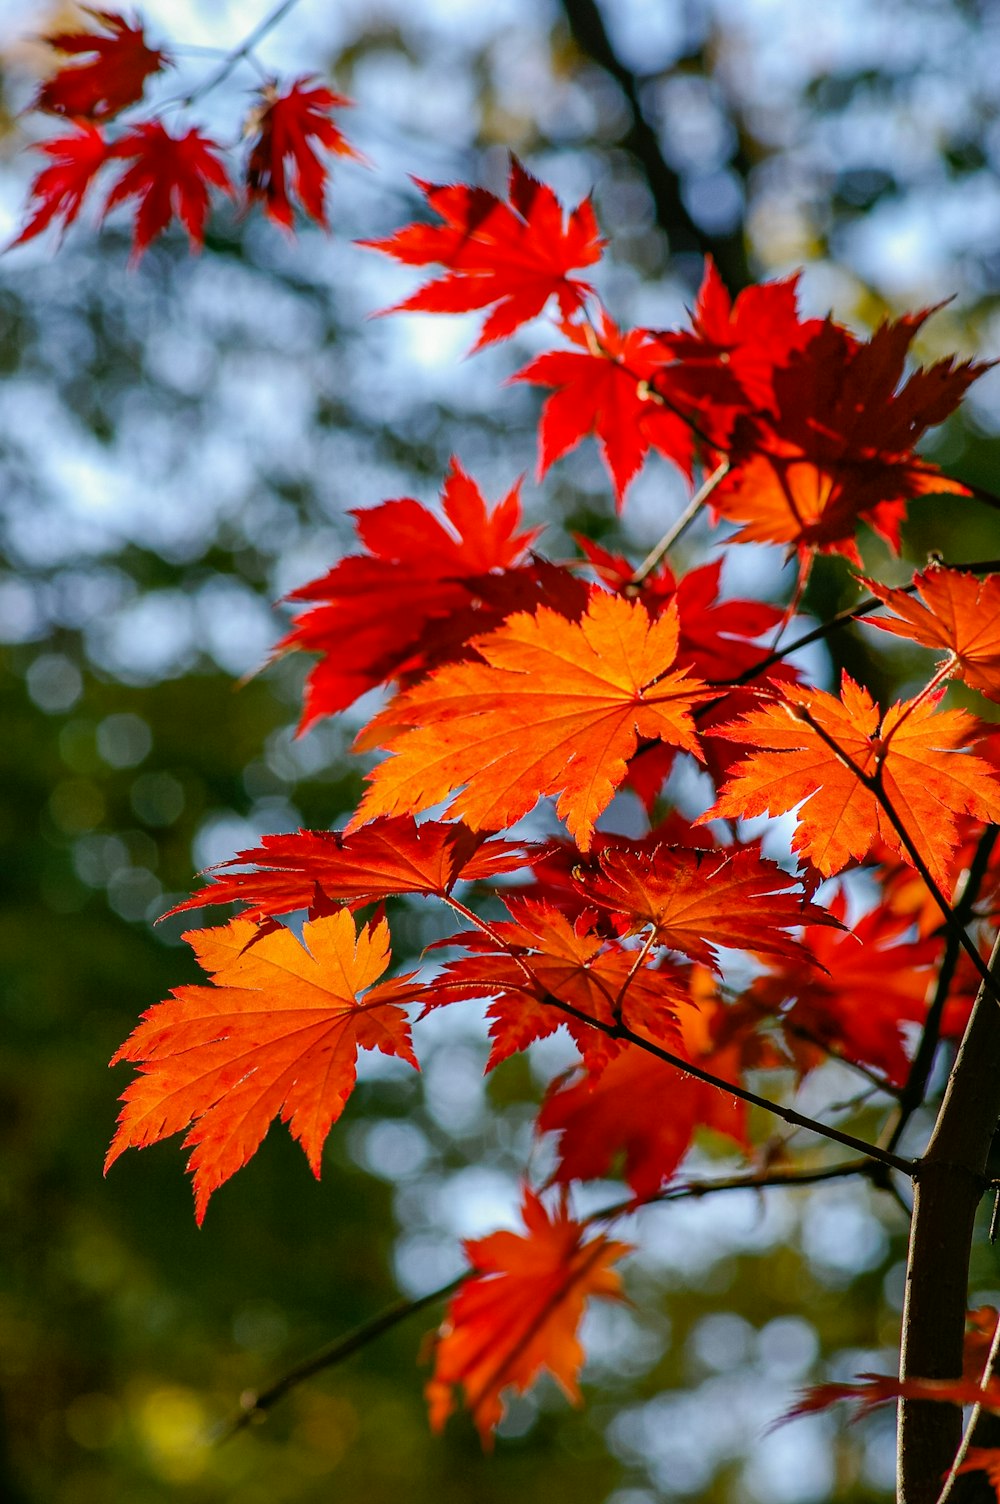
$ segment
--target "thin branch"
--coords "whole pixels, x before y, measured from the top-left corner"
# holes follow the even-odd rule
[[[1000,495],[985,487],[970,481],[959,482],[971,493],[974,498],[995,509],[1000,509]]]
[[[782,661],[798,650],[823,639],[873,610],[884,607],[884,603],[874,596],[868,596],[856,606],[844,609],[782,648],[771,652],[727,684],[727,688],[738,687],[748,682],[772,666]],[[953,563],[942,560],[938,561],[944,567],[963,570],[970,573],[983,574],[1000,571],[1000,559]],[[914,594],[919,587],[912,583],[897,588],[903,593]]]
[[[288,1370],[263,1391],[246,1393],[240,1399],[240,1413],[222,1426],[213,1437],[219,1446],[264,1417],[274,1405],[306,1380],[341,1363],[409,1317],[455,1293],[472,1273],[468,1271],[422,1296],[397,1301],[341,1338],[336,1338]],[[582,1218],[582,1225],[590,1226],[636,1212],[646,1206],[686,1199],[701,1199],[709,1195],[730,1190],[804,1186],[856,1175],[870,1175],[874,1167],[868,1159],[859,1159],[811,1170],[791,1170],[705,1181],[694,1181],[669,1188],[641,1200],[632,1198],[601,1209]]]
[[[641,585],[653,571],[671,548],[679,539],[700,513],[711,494],[729,471],[729,461],[725,458],[720,465],[706,477],[692,496],[686,507],[663,537],[653,548],[634,572],[629,583],[632,587]]]
[[[983,1411],[981,1401],[972,1407],[958,1450],[949,1470],[936,1504],[946,1504],[958,1477],[959,1471],[967,1455]],[[982,1388],[986,1388],[993,1376],[1000,1353],[1000,1320],[998,1320],[980,1382]]]
[[[670,1052],[623,1024],[608,1023],[593,1017],[551,994],[536,980],[534,985],[520,989],[612,1039],[631,1044],[689,1076],[779,1118],[791,1126],[806,1130],[843,1146],[911,1177],[916,1173],[916,1163],[798,1112],[792,1108],[761,1096],[740,1084],[709,1072],[690,1060]],[[469,979],[465,978],[455,986],[469,987]],[[448,982],[434,984],[446,988]],[[483,979],[484,986],[492,979]],[[505,990],[514,990],[510,983]]]
[[[290,1369],[266,1389],[259,1392],[248,1392],[240,1398],[241,1413],[223,1426],[213,1438],[218,1445],[225,1442],[260,1418],[290,1391],[309,1378],[340,1363],[412,1315],[443,1299],[460,1287],[468,1275],[464,1274],[422,1296],[398,1301],[359,1326],[345,1336],[332,1341]]]
[[[895,1149],[910,1119],[924,1097],[938,1046],[941,1022],[954,977],[960,949],[957,933],[952,931],[948,934],[935,988],[906,1083],[900,1095],[899,1113],[886,1142],[886,1148]],[[984,830],[968,870],[967,877],[954,907],[955,920],[964,930],[973,916],[992,853],[1000,834],[1000,827],[990,826]]]
[[[942,914],[949,932],[954,933],[959,943],[969,956],[993,999],[1000,1004],[1000,991],[987,963],[982,958],[977,947],[964,926],[957,921],[955,912],[943,893],[884,789],[881,762],[877,765],[875,775],[868,775],[815,719],[805,706],[796,706],[794,716],[808,724],[839,760],[876,799],[892,825],[912,864],[917,871]]]
[[[715,1193],[745,1189],[758,1190],[812,1185],[835,1179],[857,1175],[870,1177],[873,1166],[865,1157],[811,1170],[778,1170],[750,1175],[736,1175],[723,1179],[686,1182],[641,1199],[623,1200],[589,1214],[582,1221],[588,1226],[638,1212],[646,1207],[686,1199],[701,1199]]]
[[[221,84],[231,74],[241,61],[247,58],[271,30],[279,24],[297,4],[299,0],[282,0],[238,46],[227,54],[217,69],[191,91],[182,101],[183,107],[188,107]]]

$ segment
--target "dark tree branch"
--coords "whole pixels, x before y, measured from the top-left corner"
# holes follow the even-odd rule
[[[653,200],[657,223],[667,234],[672,251],[711,254],[731,292],[736,293],[751,282],[741,224],[724,236],[713,236],[696,223],[683,202],[680,179],[663,155],[654,126],[644,111],[637,76],[618,58],[610,41],[597,0],[562,0],[562,6],[573,40],[581,51],[613,78],[623,92],[633,123],[620,143],[642,170]]]

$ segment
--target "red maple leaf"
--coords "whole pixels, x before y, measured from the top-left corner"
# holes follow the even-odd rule
[[[52,159],[51,164],[40,171],[31,185],[29,207],[35,205],[33,213],[12,245],[22,244],[38,235],[54,221],[61,219],[63,231],[75,220],[80,211],[84,198],[96,175],[108,160],[109,146],[100,128],[80,121],[75,128],[75,134],[36,144],[34,148]]]
[[[501,1393],[509,1388],[524,1394],[543,1369],[551,1373],[573,1403],[579,1403],[578,1376],[584,1356],[576,1331],[590,1298],[621,1299],[620,1277],[610,1267],[631,1249],[600,1234],[586,1241],[586,1226],[572,1219],[563,1204],[550,1216],[537,1195],[525,1189],[523,1205],[524,1235],[504,1230],[463,1245],[475,1273],[453,1297],[435,1342],[435,1370],[427,1389],[432,1429],[440,1431],[455,1405],[455,1389],[460,1388],[485,1447],[490,1444],[491,1433],[505,1411]]]
[[[103,30],[94,32],[63,32],[48,34],[43,39],[55,50],[73,56],[75,61],[64,65],[40,87],[33,106],[47,112],[80,120],[105,121],[142,97],[147,78],[172,63],[166,52],[148,47],[142,26],[136,19],[131,26],[124,16],[110,11],[85,8],[83,13],[93,18]]]
[[[596,821],[621,783],[640,736],[663,740],[701,757],[689,709],[707,693],[699,681],[673,669],[679,633],[675,608],[651,624],[644,606],[594,589],[586,614],[577,625],[545,607],[511,617],[497,630],[471,642],[482,661],[446,665],[398,696],[370,724],[357,746],[384,746],[392,755],[369,774],[370,786],[355,817],[355,826],[371,816],[427,807],[451,796],[450,810],[477,829],[501,830],[527,813],[542,795],[560,795],[556,809],[583,851],[590,846]]]
[[[294,591],[290,600],[310,603],[278,648],[322,653],[322,660],[310,673],[300,729],[351,704],[358,696],[386,680],[425,672],[429,655],[438,660],[459,655],[467,639],[498,624],[508,612],[493,613],[482,596],[490,588],[483,577],[521,564],[538,533],[522,529],[518,486],[490,511],[477,485],[453,457],[443,488],[442,505],[448,527],[412,497],[353,512],[358,535],[367,552],[346,557],[320,578]]]
[[[233,190],[225,167],[217,155],[218,145],[192,127],[182,137],[172,137],[159,121],[137,125],[109,149],[108,158],[134,159],[132,164],[110,190],[104,213],[129,199],[137,199],[133,235],[133,262],[137,261],[155,237],[164,231],[175,215],[187,231],[192,250],[199,250],[204,242],[204,230],[210,207],[210,187],[231,195]]]
[[[769,283],[744,288],[733,302],[711,257],[706,258],[704,276],[692,314],[692,331],[659,333],[655,338],[670,363],[651,377],[653,389],[695,413],[699,431],[721,447],[728,447],[735,419],[741,415],[776,411],[775,373],[788,364],[793,353],[802,350],[822,326],[819,319],[801,320],[797,307],[798,275]]]
[[[597,1072],[592,1070],[553,1082],[538,1117],[538,1131],[557,1133],[558,1165],[553,1179],[562,1182],[606,1177],[621,1156],[623,1176],[638,1199],[650,1198],[675,1174],[699,1127],[711,1128],[746,1149],[746,1105],[631,1044]],[[689,998],[677,1008],[684,1042],[673,1051],[723,1079],[737,1080],[740,1066],[739,1046],[717,1046],[712,1037],[724,1018],[717,1004],[703,1003],[696,1007]]]
[[[1000,573],[981,578],[961,570],[934,565],[915,576],[913,582],[924,602],[916,601],[908,591],[890,588],[864,577],[861,582],[885,605],[897,613],[895,617],[866,616],[860,619],[885,631],[929,647],[945,648],[949,656],[940,667],[952,663],[952,672],[993,700],[1000,700]]]
[[[983,1383],[998,1315],[995,1307],[981,1306],[966,1313],[967,1329],[964,1339],[962,1373],[960,1378],[934,1379],[910,1378],[902,1380],[886,1375],[870,1373],[860,1374],[855,1382],[818,1384],[803,1390],[795,1406],[779,1419],[778,1425],[800,1416],[821,1411],[841,1400],[855,1400],[858,1404],[858,1414],[864,1414],[881,1405],[899,1398],[961,1405],[978,1405],[993,1413],[1000,1413],[1000,1380],[993,1376]],[[982,1453],[982,1460],[960,1471],[972,1471],[990,1467],[994,1449],[971,1449]]]
[[[717,970],[716,947],[751,950],[778,956],[800,969],[810,958],[802,944],[784,932],[804,924],[840,927],[839,918],[809,902],[797,878],[761,856],[755,848],[708,851],[662,845],[638,850],[609,844],[600,853],[597,872],[582,874],[578,888],[585,900],[611,910],[631,933],[651,926],[659,943]]]
[[[326,169],[311,143],[315,141],[329,152],[357,160],[364,160],[329,117],[332,110],[349,106],[353,102],[323,86],[305,88],[313,79],[304,74],[280,92],[274,83],[261,90],[260,103],[250,119],[255,133],[248,160],[246,177],[249,202],[261,201],[269,217],[290,230],[295,215],[289,193],[296,194],[306,214],[322,226],[328,228],[325,206]]]
[[[532,360],[511,379],[556,389],[544,403],[539,431],[538,479],[543,477],[551,465],[591,434],[598,440],[602,457],[611,476],[620,510],[627,489],[652,447],[676,464],[688,478],[692,472],[693,440],[689,425],[654,396],[648,382],[662,363],[662,355],[649,331],[638,329],[622,334],[602,309],[597,327],[562,324],[563,332],[577,350],[546,352]]]
[[[261,929],[245,919],[185,935],[214,985],[180,987],[165,1001],[152,1007],[113,1059],[139,1062],[141,1073],[123,1093],[124,1105],[105,1169],[128,1147],[145,1147],[189,1127],[183,1146],[192,1149],[187,1168],[193,1170],[197,1221],[202,1222],[211,1193],[246,1163],[260,1145],[274,1116],[280,1115],[304,1149],[314,1174],[319,1177],[323,1144],[355,1084],[357,1051],[363,1047],[401,1058],[416,1066],[404,1007],[415,994],[407,976],[379,983],[389,959],[388,928],[384,921],[356,932],[352,916],[345,910],[306,924],[301,945],[288,928]]]
[[[462,945],[469,954],[447,963],[427,988],[428,1007],[442,1006],[464,997],[496,997],[488,1011],[492,1047],[487,1070],[565,1025],[591,1071],[600,1071],[622,1048],[598,1024],[610,1029],[621,1018],[629,1027],[673,1048],[678,1042],[675,1009],[689,998],[686,976],[679,968],[654,962],[595,931],[593,910],[570,917],[546,902],[523,898],[507,901],[510,920],[492,922],[489,933],[469,930],[435,944]]]
[[[265,836],[260,847],[242,851],[213,871],[210,882],[168,912],[175,913],[209,904],[238,902],[248,906],[241,917],[254,920],[311,907],[318,891],[324,900],[354,905],[403,893],[447,895],[458,881],[484,880],[523,867],[531,856],[523,843],[488,839],[463,825],[429,821],[417,826],[412,816],[374,820],[348,836],[339,831],[311,831]],[[254,870],[229,872],[223,869],[250,865]]]
[[[774,411],[738,424],[730,452],[730,471],[713,493],[711,503],[717,513],[740,526],[733,541],[780,543],[805,556],[814,552],[839,553],[860,564],[854,537],[859,521],[865,521],[898,552],[899,528],[909,499],[934,491],[968,495],[968,489],[916,454],[913,447],[927,428],[942,422],[988,365],[946,359],[917,371],[900,387],[908,347],[926,318],[927,312],[882,325],[866,343],[830,320],[774,374]]]
[[[781,700],[750,712],[731,726],[715,728],[711,733],[759,748],[734,767],[714,806],[698,819],[751,818],[766,813],[783,814],[800,805],[792,847],[828,877],[866,855],[878,837],[907,863],[912,860],[874,791],[861,782],[851,765],[870,778],[879,773],[882,790],[940,887],[947,884],[951,855],[959,841],[959,820],[965,812],[983,821],[1000,821],[1000,780],[988,762],[963,751],[981,730],[975,718],[960,710],[937,712],[942,692],[893,705],[881,721],[872,697],[844,672],[841,701],[823,691],[786,686]]]
[[[767,961],[768,971],[752,982],[747,999],[770,1012],[781,1013],[794,1059],[804,1072],[824,1062],[827,1050],[880,1071],[892,1085],[903,1085],[910,1067],[906,1025],[922,1022],[926,1014],[927,995],[941,947],[936,939],[910,939],[910,919],[881,905],[865,914],[851,930],[807,927],[801,943],[812,964],[789,958]],[[830,918],[842,921],[846,916],[846,899],[838,893],[830,904]]]
[[[592,290],[590,284],[569,276],[569,271],[598,262],[603,246],[589,198],[581,202],[566,218],[552,190],[529,174],[515,156],[511,156],[507,204],[485,189],[462,185],[446,186],[415,180],[431,208],[443,221],[442,225],[409,224],[390,237],[359,242],[411,266],[442,265],[449,271],[385,312],[410,311],[461,313],[492,307],[473,349],[510,337],[522,325],[539,315],[554,296],[565,319],[576,313]]]

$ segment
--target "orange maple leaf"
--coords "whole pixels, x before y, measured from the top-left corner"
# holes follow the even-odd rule
[[[133,233],[133,263],[139,259],[155,237],[162,233],[175,215],[186,228],[192,251],[203,246],[205,226],[210,207],[210,188],[232,195],[232,187],[225,167],[217,155],[218,145],[193,127],[180,137],[173,137],[158,120],[137,125],[109,149],[107,158],[135,159],[110,191],[103,214],[129,199],[137,199]]]
[[[75,61],[65,65],[42,85],[34,101],[34,107],[50,113],[82,120],[104,121],[141,98],[147,78],[170,64],[171,60],[166,52],[147,47],[142,25],[130,25],[125,17],[114,12],[85,8],[86,12],[104,31],[50,33],[43,39],[54,49],[74,57]]]
[[[718,970],[715,947],[743,948],[786,958],[801,965],[809,956],[801,943],[781,931],[807,924],[831,925],[840,929],[839,920],[807,899],[798,880],[754,849],[699,851],[683,847],[658,846],[651,849],[628,849],[611,846],[600,852],[598,874],[584,874],[579,887],[588,900],[612,910],[633,931],[653,925],[658,942]]]
[[[301,944],[288,928],[260,929],[248,920],[185,935],[214,986],[181,986],[168,999],[152,1007],[111,1061],[138,1061],[142,1073],[125,1090],[118,1128],[106,1158],[106,1170],[127,1147],[142,1148],[191,1126],[182,1146],[193,1150],[187,1166],[193,1172],[197,1221],[201,1224],[211,1193],[250,1160],[277,1114],[302,1146],[318,1178],[323,1144],[355,1084],[357,1050],[373,1048],[416,1065],[404,1004],[415,996],[407,976],[378,984],[389,960],[388,928],[384,921],[356,930],[351,914],[344,910],[305,925]]]
[[[551,297],[556,297],[564,318],[579,309],[592,289],[590,284],[569,276],[570,271],[599,261],[603,247],[590,198],[583,200],[564,222],[563,210],[551,189],[528,173],[515,156],[511,156],[508,204],[483,188],[437,185],[415,179],[430,208],[445,222],[441,225],[411,224],[387,238],[359,242],[411,266],[438,264],[449,268],[446,275],[431,282],[385,312],[412,311],[462,313],[494,306],[473,349],[509,337],[523,324],[540,314]]]
[[[487,1069],[565,1025],[591,1071],[598,1071],[623,1048],[596,1024],[611,1027],[621,1019],[631,1028],[674,1049],[679,1043],[675,1009],[689,999],[685,974],[669,965],[659,965],[593,931],[593,910],[572,920],[548,903],[518,898],[507,903],[511,919],[491,923],[489,933],[471,930],[435,943],[440,946],[461,944],[470,954],[449,962],[427,987],[428,1006],[441,1006],[462,997],[496,997],[488,1011],[492,1047]]]
[[[374,815],[424,808],[452,796],[448,808],[476,829],[501,829],[525,815],[541,796],[560,794],[557,810],[584,852],[592,841],[595,822],[622,781],[640,736],[665,741],[702,758],[689,709],[711,692],[684,670],[670,672],[678,650],[678,619],[673,605],[652,624],[643,605],[593,590],[587,612],[578,625],[545,607],[509,618],[498,630],[471,642],[484,661],[446,665],[391,702],[356,743],[358,747],[381,745],[394,754],[369,773],[370,785],[349,830]]]
[[[1000,573],[979,577],[961,570],[934,565],[915,576],[913,582],[926,604],[913,599],[909,592],[891,588],[862,576],[863,585],[898,616],[887,618],[867,616],[860,619],[885,631],[926,646],[946,649],[955,666],[953,671],[970,685],[994,700],[1000,700]]]
[[[353,905],[401,893],[448,894],[458,880],[479,881],[524,867],[533,849],[523,843],[489,839],[463,825],[431,821],[418,825],[412,816],[378,819],[345,836],[341,831],[308,831],[264,836],[259,847],[240,852],[211,871],[211,881],[167,913],[171,914],[211,904],[238,902],[248,905],[241,917],[255,920],[310,907],[316,898]],[[251,871],[228,872],[224,869],[254,864]]]
[[[350,106],[352,101],[322,86],[305,88],[312,80],[308,74],[297,78],[281,93],[274,83],[261,90],[260,103],[251,118],[255,134],[247,165],[247,186],[249,202],[262,201],[268,217],[290,230],[294,213],[289,193],[294,191],[307,215],[322,226],[328,228],[325,206],[326,169],[310,142],[316,142],[330,152],[361,161],[363,156],[350,144],[329,116],[331,110]]]
[[[871,778],[878,773],[883,792],[939,886],[947,886],[949,859],[959,840],[959,820],[964,811],[988,822],[1000,821],[1000,779],[989,763],[963,750],[983,731],[974,717],[961,710],[937,712],[941,693],[894,704],[879,724],[878,710],[867,691],[843,673],[841,701],[823,691],[785,685],[782,699],[753,711],[727,727],[713,728],[711,733],[760,748],[732,768],[716,802],[699,820],[783,814],[800,805],[792,847],[828,877],[866,855],[878,838],[905,861],[913,863],[875,793],[858,778],[854,768]]]
[[[432,1428],[439,1432],[455,1406],[455,1390],[460,1387],[485,1447],[491,1445],[491,1433],[504,1414],[503,1391],[509,1388],[523,1394],[543,1370],[549,1371],[573,1403],[579,1403],[578,1377],[584,1354],[576,1332],[590,1298],[622,1299],[620,1275],[610,1267],[632,1249],[601,1234],[585,1241],[586,1226],[570,1218],[564,1203],[550,1216],[537,1195],[525,1189],[523,1205],[524,1235],[504,1230],[464,1244],[474,1273],[453,1298],[436,1340],[434,1374],[426,1388]]]

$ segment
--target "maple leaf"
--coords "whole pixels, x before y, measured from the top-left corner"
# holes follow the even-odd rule
[[[150,48],[146,43],[143,26],[136,20],[132,26],[124,16],[110,11],[84,8],[84,12],[104,30],[92,32],[64,32],[48,34],[44,39],[55,50],[73,56],[76,60],[63,66],[42,85],[33,103],[35,108],[54,114],[80,120],[105,121],[141,98],[148,77],[172,63],[167,52]]]
[[[78,122],[75,128],[75,134],[36,144],[34,149],[52,158],[51,164],[40,170],[30,187],[29,208],[34,204],[34,212],[11,246],[24,243],[38,235],[54,221],[61,219],[63,231],[77,218],[86,194],[98,173],[108,159],[109,145],[100,129],[86,122]]]
[[[521,529],[520,495],[517,485],[490,511],[477,485],[453,457],[443,486],[442,505],[448,527],[412,497],[397,499],[354,513],[356,529],[367,553],[345,557],[323,576],[293,592],[290,600],[314,603],[297,620],[277,651],[297,649],[322,653],[322,660],[309,675],[300,731],[324,715],[346,708],[360,695],[388,679],[425,671],[429,652],[443,657],[458,656],[467,638],[500,621],[483,602],[484,577],[520,564],[538,533]],[[447,647],[431,633],[438,625],[449,627]]]
[[[231,195],[233,190],[226,169],[216,154],[218,145],[192,127],[181,137],[172,137],[158,120],[137,125],[109,149],[108,158],[135,159],[109,192],[104,214],[128,199],[136,199],[132,260],[136,263],[155,237],[164,231],[174,216],[184,224],[193,251],[201,249],[210,203],[209,189],[213,187]]]
[[[627,1045],[603,1068],[555,1081],[549,1089],[537,1121],[537,1131],[557,1133],[558,1164],[553,1178],[560,1183],[606,1177],[621,1156],[623,1176],[638,1200],[653,1196],[673,1175],[686,1154],[699,1127],[710,1128],[747,1149],[745,1104],[633,1045]],[[718,1046],[713,1036],[724,1018],[718,1004],[696,1007],[689,997],[676,1008],[684,1040],[674,1051],[723,1079],[738,1080],[739,1046]]]
[[[294,213],[289,193],[297,195],[306,214],[323,227],[328,228],[325,206],[326,169],[310,142],[314,141],[332,153],[361,161],[363,156],[349,143],[328,115],[332,109],[350,106],[353,102],[323,86],[304,88],[314,80],[307,74],[295,80],[281,93],[275,84],[268,84],[261,92],[259,105],[251,117],[254,134],[248,161],[246,178],[249,202],[261,201],[269,217],[286,228],[292,228]]]
[[[798,879],[752,849],[704,851],[662,845],[639,850],[610,846],[600,852],[598,873],[581,875],[580,888],[587,900],[612,910],[632,932],[652,926],[658,942],[718,970],[716,947],[753,950],[785,958],[800,967],[810,956],[802,944],[782,931],[806,924],[840,926],[838,918],[811,903],[803,893]]]
[[[634,1030],[672,1048],[678,1043],[676,1007],[688,999],[687,979],[679,968],[657,964],[595,932],[593,910],[571,918],[547,902],[521,897],[507,902],[511,920],[492,922],[489,932],[469,931],[435,943],[436,947],[461,944],[469,954],[448,963],[426,989],[427,1008],[446,1005],[462,997],[496,997],[487,1014],[492,1047],[486,1069],[490,1070],[517,1051],[565,1026],[591,1070],[598,1071],[623,1048],[599,1026],[612,1027],[621,1020]]]
[[[323,1144],[355,1084],[357,1050],[373,1048],[416,1065],[404,1005],[415,995],[408,976],[378,983],[389,961],[388,928],[384,921],[356,930],[351,914],[344,910],[304,925],[302,944],[284,927],[262,930],[247,920],[184,935],[213,984],[184,986],[150,1009],[110,1062],[138,1061],[141,1073],[123,1093],[124,1106],[106,1161],[106,1170],[127,1147],[142,1148],[189,1127],[183,1146],[192,1150],[187,1167],[193,1172],[197,1221],[201,1224],[211,1193],[247,1162],[262,1142],[271,1120],[279,1114],[303,1148],[314,1174],[319,1177]]]
[[[435,1370],[427,1389],[432,1429],[440,1431],[455,1407],[455,1392],[459,1387],[485,1447],[490,1444],[491,1433],[504,1414],[503,1393],[507,1388],[523,1394],[544,1369],[551,1373],[573,1404],[580,1401],[578,1378],[584,1354],[576,1332],[590,1298],[622,1299],[620,1276],[610,1267],[632,1249],[601,1234],[587,1240],[585,1225],[572,1219],[563,1204],[550,1215],[534,1192],[525,1190],[522,1211],[525,1234],[503,1231],[464,1244],[474,1272],[451,1301],[435,1343]]]
[[[647,330],[638,329],[622,334],[602,309],[598,327],[563,325],[563,333],[578,350],[543,352],[509,379],[556,389],[543,405],[539,434],[538,479],[542,479],[552,464],[591,434],[598,440],[601,455],[612,479],[619,511],[628,487],[652,447],[676,464],[687,478],[691,476],[693,441],[689,425],[652,396],[648,381],[663,359]]]
[[[171,914],[210,904],[237,902],[248,905],[241,917],[254,920],[310,907],[318,889],[324,900],[354,904],[404,893],[447,895],[457,882],[488,879],[523,867],[530,857],[525,844],[492,839],[463,825],[429,821],[418,826],[412,816],[377,819],[346,836],[340,831],[309,831],[265,836],[260,846],[238,853],[213,871],[210,883],[170,910]],[[223,870],[251,864],[255,870],[230,872]]]
[[[844,759],[870,778],[879,775],[883,792],[939,885],[947,885],[950,856],[959,842],[959,818],[965,811],[984,821],[1000,821],[1000,778],[987,762],[963,750],[981,731],[975,718],[960,710],[937,712],[941,693],[894,704],[881,721],[869,693],[843,673],[841,701],[824,691],[785,686],[782,700],[750,712],[731,726],[714,728],[711,734],[759,747],[733,769],[716,802],[699,820],[783,814],[800,805],[792,847],[828,877],[865,856],[878,837],[905,862],[911,859],[874,792],[863,783]]]
[[[528,812],[540,796],[560,794],[557,810],[582,850],[589,849],[596,819],[610,801],[641,736],[666,741],[701,757],[689,709],[709,692],[683,670],[671,672],[679,642],[676,609],[669,609],[652,625],[643,605],[594,590],[582,622],[574,624],[546,607],[513,616],[495,631],[471,642],[484,661],[445,665],[396,698],[372,723],[360,746],[382,745],[394,754],[369,774],[370,784],[354,823],[379,814],[427,807],[453,795],[449,808],[476,829],[502,829]]]
[[[728,447],[736,417],[742,414],[759,414],[776,410],[775,375],[822,328],[820,319],[800,319],[797,306],[798,274],[774,282],[746,287],[732,300],[711,257],[706,258],[703,279],[692,314],[692,331],[667,331],[654,335],[659,347],[672,362],[651,377],[654,390],[695,410],[699,431],[722,448]]]
[[[817,1384],[803,1390],[796,1405],[778,1420],[777,1425],[800,1416],[821,1411],[841,1400],[857,1400],[859,1414],[864,1414],[881,1405],[899,1398],[977,1406],[994,1413],[1000,1413],[1000,1381],[994,1376],[983,1382],[996,1328],[998,1314],[996,1308],[984,1305],[966,1312],[966,1330],[963,1342],[962,1375],[958,1378],[936,1379],[910,1378],[905,1380],[874,1373],[860,1374],[855,1382]]]
[[[961,570],[934,565],[913,577],[913,582],[926,604],[916,601],[907,590],[893,589],[864,577],[861,582],[885,605],[897,613],[895,618],[864,616],[860,620],[928,647],[946,648],[957,675],[989,697],[1000,701],[1000,573],[981,578]]]
[[[799,681],[798,669],[786,663],[769,663],[762,674],[754,675],[755,664],[766,660],[755,640],[774,630],[783,618],[781,609],[755,600],[719,600],[722,559],[694,568],[678,580],[666,565],[641,581],[641,600],[654,618],[673,600],[677,605],[680,627],[677,666],[689,668],[695,675],[719,686],[718,699],[698,711],[699,731],[728,722],[758,704],[756,690],[770,684]],[[660,743],[647,743],[630,763],[626,783],[651,812],[675,761],[676,750]],[[577,540],[602,582],[632,599],[636,594],[633,563],[622,556],[613,554],[581,536]],[[737,751],[710,741],[702,742],[706,766],[718,783]],[[737,677],[746,681],[733,690],[725,687]]]
[[[966,1378],[952,1380],[904,1379],[873,1373],[863,1373],[853,1382],[817,1384],[805,1390],[796,1405],[779,1419],[783,1422],[821,1411],[842,1400],[857,1401],[859,1415],[863,1415],[884,1404],[900,1399],[941,1402],[963,1406],[977,1404],[994,1413],[1000,1413],[1000,1381],[994,1380],[983,1389],[977,1381]]]
[[[551,189],[534,178],[512,154],[510,167],[507,204],[483,188],[437,185],[414,179],[431,209],[442,219],[443,225],[410,224],[387,238],[359,242],[411,266],[443,265],[448,272],[384,312],[413,311],[460,314],[493,306],[473,349],[510,337],[517,329],[540,314],[554,296],[565,319],[577,311],[592,291],[591,284],[569,276],[569,271],[597,263],[603,248],[590,198],[583,200],[564,222],[563,210]]]
[[[906,1023],[921,1023],[926,1015],[927,992],[941,947],[936,939],[910,939],[911,919],[881,905],[865,914],[851,930],[808,927],[802,938],[802,947],[813,963],[805,966],[791,957],[769,962],[767,973],[753,980],[747,998],[771,1012],[781,1012],[793,1056],[803,1073],[826,1060],[825,1046],[848,1059],[880,1070],[892,1085],[904,1084],[912,1061],[905,1047]],[[841,922],[846,916],[846,897],[839,892],[830,903],[830,919]],[[809,1051],[810,1040],[818,1047]]]
[[[714,491],[710,502],[715,513],[741,525],[733,540],[784,544],[804,557],[814,552],[839,553],[860,565],[854,537],[859,521],[865,521],[898,552],[899,526],[909,499],[928,493],[968,494],[968,489],[914,453],[914,445],[926,429],[941,422],[958,404],[968,388],[989,366],[947,359],[915,372],[899,387],[908,347],[931,310],[882,325],[866,343],[830,320],[774,374],[775,410],[744,422],[735,430],[728,473]]]

